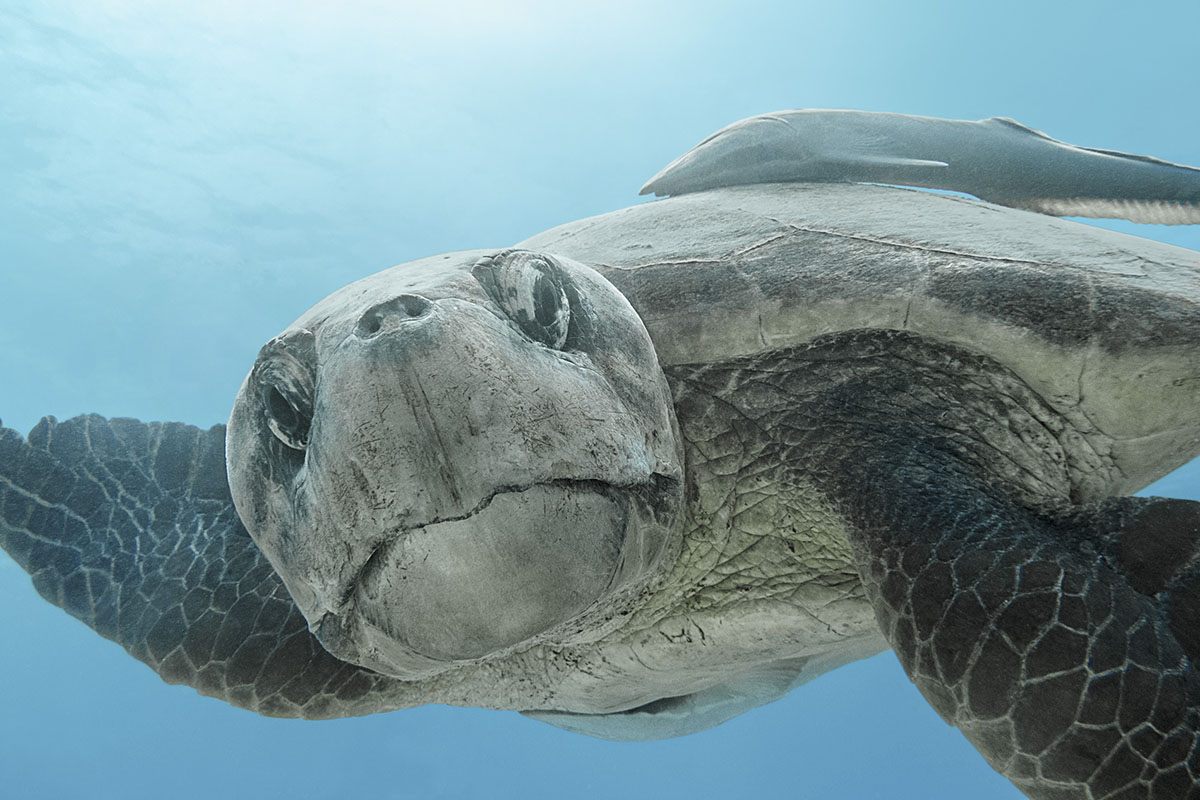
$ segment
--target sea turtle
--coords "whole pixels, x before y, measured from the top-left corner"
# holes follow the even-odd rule
[[[972,123],[860,112],[798,111],[752,118],[717,133],[655,177],[644,190],[675,196],[554,228],[507,249],[439,254],[380,272],[331,294],[264,346],[238,394],[227,429],[90,416],[0,432],[0,541],[44,595],[173,681],[269,716],[349,716],[436,702],[513,709],[570,730],[621,740],[675,736],[713,726],[841,664],[891,647],[931,705],[1025,793],[1034,798],[1200,798],[1200,502],[1126,496],[1200,453],[1200,254],[988,202],[852,181],[902,183],[965,191],[1013,207],[1186,223],[1200,221],[1200,170],[1061,143],[1004,119]]]

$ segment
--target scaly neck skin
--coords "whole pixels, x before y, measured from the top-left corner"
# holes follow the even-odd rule
[[[749,398],[741,374],[721,366],[678,365],[666,370],[675,401],[688,467],[682,553],[667,583],[675,582],[673,591],[659,591],[656,599],[674,614],[745,613],[749,607],[770,607],[785,617],[794,611],[828,629],[851,635],[862,633],[862,599],[853,557],[841,528],[842,522],[815,485],[789,462],[786,436],[773,426],[773,416],[792,406],[787,396],[768,387]]]
[[[691,559],[682,559],[693,580],[703,574],[694,594],[707,597],[709,607],[719,605],[730,595],[783,599],[797,585],[845,586],[858,582],[854,558],[842,530],[846,524],[837,506],[853,487],[839,486],[840,459],[871,459],[872,453],[860,445],[856,451],[848,427],[858,415],[875,417],[875,425],[896,427],[913,418],[932,419],[950,444],[984,475],[1019,502],[1033,508],[1054,508],[1071,501],[1073,490],[1068,465],[1083,458],[1063,422],[1042,400],[994,361],[899,331],[860,331],[821,337],[808,345],[734,359],[722,364],[671,366],[667,370],[687,451]],[[828,397],[840,392],[844,408],[830,408]]]
[[[774,636],[823,648],[838,648],[842,639],[875,631],[863,594],[846,505],[856,500],[850,465],[877,457],[857,426],[897,429],[916,420],[935,429],[945,445],[1006,497],[1030,509],[1058,509],[1078,493],[1071,476],[1090,455],[1061,418],[1012,374],[991,360],[899,331],[860,331],[819,338],[808,345],[705,365],[678,365],[667,368],[686,449],[689,503],[681,558],[650,610],[668,617],[733,617],[770,608],[774,615]]]

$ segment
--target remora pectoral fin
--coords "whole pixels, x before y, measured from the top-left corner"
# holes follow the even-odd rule
[[[863,155],[843,158],[841,161],[848,164],[852,163],[859,164],[876,165],[886,167],[923,168],[931,168],[936,169],[949,167],[948,162],[925,159],[906,158],[899,156],[886,156]]]
[[[589,714],[555,711],[532,710],[520,712],[524,715],[571,732],[614,741],[650,741],[688,735],[712,728],[754,708],[779,699],[811,676],[806,668],[809,659],[798,657],[756,667],[703,690],[679,696],[663,698],[626,711],[603,714]]]
[[[879,653],[887,646],[880,636],[868,635],[841,644],[828,652],[792,657],[753,666],[705,689],[681,695],[663,698],[625,711],[592,714],[539,710],[522,711],[522,714],[568,731],[615,741],[646,741],[678,737],[706,730],[753,709],[779,699],[795,688],[823,674],[853,661]]]
[[[1163,224],[1200,224],[1200,170],[1150,157],[1070,145],[1009,119],[997,118],[973,122],[884,113],[826,110],[796,110],[750,118],[724,128],[670,164],[642,187],[640,194],[676,195],[730,186],[785,182],[856,182],[887,183],[964,192],[990,202],[1058,216],[1108,217]]]

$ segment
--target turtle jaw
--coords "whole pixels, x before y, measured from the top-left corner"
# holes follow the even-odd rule
[[[653,576],[665,532],[656,510],[671,503],[679,483],[661,478],[638,486],[618,487],[591,480],[560,480],[498,492],[471,514],[394,533],[374,547],[342,591],[336,609],[323,608],[310,618],[310,627],[332,654],[381,673],[407,680],[426,678],[463,664],[495,659],[538,642],[564,646],[588,640],[611,623]]]

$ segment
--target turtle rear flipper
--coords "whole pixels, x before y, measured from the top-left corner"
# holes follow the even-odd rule
[[[107,419],[92,415],[59,422],[47,417],[32,430],[27,441],[12,429],[0,428],[0,544],[31,576],[39,593],[146,663],[169,683],[183,683],[233,704],[273,716],[328,717],[368,713],[403,706],[387,695],[398,682],[333,658],[318,643],[278,577],[239,522],[225,478],[224,425],[204,430],[178,423],[145,423],[131,419]]]

